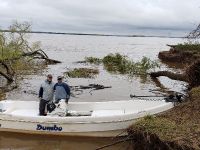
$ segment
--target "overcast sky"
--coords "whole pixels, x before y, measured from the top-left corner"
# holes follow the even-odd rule
[[[69,32],[93,33],[122,34],[155,34],[161,32],[165,34],[172,34],[176,32],[181,34],[189,31],[195,28],[200,22],[200,0],[56,0],[0,0],[0,28],[7,28],[13,20],[24,21],[28,21],[32,23],[32,29],[35,30],[46,31]]]

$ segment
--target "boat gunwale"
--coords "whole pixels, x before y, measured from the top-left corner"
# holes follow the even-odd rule
[[[163,112],[169,109],[172,108],[172,104],[164,103],[164,104],[141,111],[132,113],[116,115],[112,116],[90,116],[72,117],[54,117],[48,116],[48,118],[43,116],[36,116],[32,117],[26,116],[16,115],[10,114],[0,113],[0,120],[15,121],[24,122],[37,123],[56,124],[87,124],[94,123],[92,124],[106,123],[121,122],[125,121],[129,121],[137,119],[149,114],[155,114]],[[84,119],[84,121],[80,121],[76,120],[77,118],[80,119]],[[163,108],[165,109],[162,111],[157,110],[158,109],[160,109]],[[52,121],[46,119],[53,119]],[[57,121],[53,121],[56,119],[57,119]],[[155,110],[157,111],[155,112],[154,112]],[[98,118],[100,120],[97,120]],[[35,121],[32,120],[34,119]],[[40,119],[41,121],[38,120]],[[91,120],[86,120],[89,119]],[[95,118],[96,120],[94,120]],[[103,120],[101,119],[105,119]],[[24,119],[21,119],[22,118]],[[25,119],[27,120],[24,120]],[[105,120],[106,119],[106,122]]]

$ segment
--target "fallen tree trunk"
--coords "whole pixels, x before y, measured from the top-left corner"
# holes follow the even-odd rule
[[[0,72],[0,76],[1,75],[6,78],[9,83],[13,82],[14,81],[13,76],[14,78],[15,73],[12,67],[9,63],[8,61],[7,63],[4,61],[0,61],[0,65],[2,65],[5,70],[5,72],[1,70]],[[8,62],[9,65],[7,65]]]
[[[154,78],[161,76],[165,76],[169,78],[174,80],[178,80],[188,82],[187,78],[186,78],[185,74],[178,74],[168,71],[157,71],[159,72],[154,72],[150,73],[150,76]]]
[[[48,63],[53,64],[51,63],[57,64],[55,63],[60,63],[62,62],[57,60],[51,59],[49,58],[45,52],[40,49],[39,50],[31,52],[23,53],[22,55],[10,58],[11,59],[6,59],[4,60],[9,61],[18,60],[24,57],[32,57],[34,59],[43,59],[47,61]]]
[[[0,65],[2,66],[2,70],[0,70],[0,75],[6,78],[9,83],[12,83],[14,80],[15,73],[14,69],[13,69],[11,64],[15,61],[16,61],[25,57],[31,57],[33,59],[44,59],[47,63],[48,64],[52,64],[61,63],[61,61],[56,60],[48,58],[47,54],[42,50],[40,49],[36,51],[27,52],[22,54],[21,55],[6,59],[2,60],[0,60]]]
[[[40,50],[35,51],[22,54],[22,57],[26,57],[30,56],[28,57],[32,56],[34,60],[35,59],[43,59],[47,61],[47,63],[52,64],[61,63],[61,61],[56,60],[52,59],[51,60],[43,50],[39,49]]]
[[[14,81],[13,76],[10,76],[5,73],[1,71],[0,70],[0,75],[1,75],[6,78],[8,82],[13,82]]]
[[[166,45],[172,48],[176,48],[177,45],[172,45],[168,44]]]
[[[191,87],[195,87],[200,85],[200,60],[197,60],[197,61],[193,63],[193,64],[189,66],[184,70],[187,70],[183,73],[182,74],[170,72],[171,71],[162,71],[154,72],[150,73],[150,75],[152,78],[156,78],[160,76],[165,76],[169,78],[174,80],[178,80],[188,82]]]
[[[43,58],[49,63],[47,64],[52,64],[61,63],[61,61],[56,60],[48,58]]]

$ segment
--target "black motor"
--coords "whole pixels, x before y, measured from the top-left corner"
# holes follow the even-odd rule
[[[183,101],[183,97],[184,95],[179,93],[176,93],[168,95],[165,99],[166,102],[182,102]]]
[[[55,110],[56,106],[53,102],[49,102],[47,105],[47,111],[50,113]]]

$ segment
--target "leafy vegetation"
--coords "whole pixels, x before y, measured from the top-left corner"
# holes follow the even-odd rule
[[[198,43],[185,43],[183,44],[179,44],[175,46],[175,48],[176,50],[182,52],[180,51],[184,52],[187,52],[200,53],[200,44]]]
[[[42,51],[40,46],[40,42],[35,42],[31,44],[28,42],[29,36],[28,34],[31,30],[31,24],[27,22],[20,23],[16,22],[15,22],[9,27],[8,31],[10,32],[0,32],[0,75],[1,75],[6,78],[9,83],[11,83],[16,80],[17,75],[18,75],[25,71],[26,70],[31,70],[31,65],[33,69],[36,65],[39,67],[41,65],[37,65],[37,62],[32,60],[38,59],[42,59],[46,60],[46,63],[59,63],[59,61],[53,60],[48,58],[44,51]]]
[[[114,54],[110,54],[104,57],[103,59],[103,63],[106,70],[110,72],[125,74],[128,73],[129,70],[131,69],[132,63],[131,61],[127,60],[127,57],[122,55],[118,53]]]
[[[0,32],[0,74],[6,78],[9,82],[12,82],[16,76],[18,72],[19,68],[25,69],[20,66],[24,66],[25,67],[28,63],[28,62],[27,58],[21,58],[21,57],[23,54],[31,49],[31,51],[33,50],[29,43],[28,42],[28,38],[24,32],[26,31],[30,31],[31,24],[30,26],[30,24],[26,22],[20,24],[17,22],[15,22],[9,27],[10,33],[8,33]],[[25,61],[26,63],[23,62]]]
[[[159,67],[158,63],[156,61],[152,61],[148,58],[147,57],[143,57],[141,61],[137,62],[134,62],[130,60],[127,56],[122,55],[118,53],[114,54],[110,54],[103,58],[103,63],[106,70],[111,72],[123,74],[136,75],[143,75],[147,74],[147,71],[156,67]]]
[[[159,65],[156,61],[152,61],[148,58],[147,57],[143,57],[141,61],[137,62],[134,62],[130,60],[127,56],[122,55],[118,53],[114,54],[110,54],[106,56],[102,59],[97,58],[93,57],[88,57],[86,58],[86,62],[99,64],[100,63],[102,62],[104,66],[104,68],[108,71],[112,73],[126,74],[133,75],[146,75],[148,70],[152,69],[156,67],[159,67]]]
[[[65,72],[65,75],[71,78],[94,78],[95,76],[95,75],[99,74],[99,70],[97,69],[83,68],[75,68],[75,69],[71,71]]]
[[[85,57],[85,61],[88,63],[94,64],[98,64],[102,63],[102,59],[94,57]]]
[[[35,45],[35,46],[31,46],[28,41],[28,36],[23,32],[27,32],[30,31],[31,25],[27,22],[25,22],[20,24],[17,22],[15,22],[9,27],[10,33],[5,33],[1,32],[0,35],[0,48],[1,46],[0,53],[0,60],[7,60],[11,59],[16,58],[26,52],[30,50],[32,51],[36,50],[33,48],[39,47],[39,45],[36,46],[36,43],[32,44]]]

